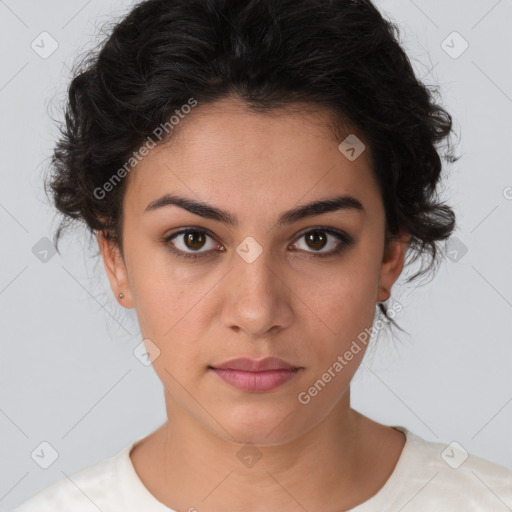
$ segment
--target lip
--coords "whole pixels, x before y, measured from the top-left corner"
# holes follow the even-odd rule
[[[232,359],[217,365],[211,365],[215,369],[221,369],[240,370],[253,372],[257,372],[271,370],[294,370],[299,368],[277,357],[267,357],[259,360],[243,357],[239,358]]]
[[[297,367],[281,359],[273,357],[268,357],[261,360],[255,360],[248,358],[238,358],[227,361],[219,365],[209,367],[210,370],[228,383],[240,389],[250,392],[265,392],[277,388],[290,380],[297,374],[301,367]]]

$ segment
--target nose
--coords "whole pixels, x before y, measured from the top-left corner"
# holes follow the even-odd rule
[[[243,252],[233,254],[232,269],[223,281],[224,291],[224,300],[221,312],[221,320],[225,326],[237,332],[242,331],[248,338],[255,339],[277,332],[291,325],[293,318],[293,313],[291,305],[292,295],[291,288],[278,263],[273,259],[269,251],[263,249],[255,259],[245,257]]]

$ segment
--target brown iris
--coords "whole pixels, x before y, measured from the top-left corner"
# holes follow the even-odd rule
[[[192,250],[197,250],[202,248],[204,244],[206,239],[205,234],[197,231],[193,231],[187,233],[184,238],[184,241],[187,247]]]
[[[327,238],[324,232],[318,231],[310,231],[306,236],[306,241],[311,248],[318,250],[324,248],[327,242]]]

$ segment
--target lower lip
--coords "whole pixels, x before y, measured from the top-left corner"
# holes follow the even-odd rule
[[[238,388],[250,392],[263,392],[272,390],[292,379],[297,374],[298,370],[285,370],[287,369],[253,372],[240,370],[211,368],[211,370],[224,380]]]

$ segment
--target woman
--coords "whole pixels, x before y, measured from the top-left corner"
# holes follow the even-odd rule
[[[459,446],[428,442],[404,427],[382,425],[350,408],[350,383],[364,355],[377,311],[392,326],[395,306],[390,309],[391,288],[404,268],[407,255],[431,257],[431,264],[408,280],[434,269],[439,246],[455,228],[454,212],[436,197],[442,166],[438,143],[447,142],[452,130],[451,118],[418,79],[397,40],[396,27],[384,19],[369,0],[172,0],[147,0],[137,5],[114,29],[98,54],[89,59],[70,84],[66,126],[55,151],[49,185],[56,207],[65,217],[56,241],[70,218],[82,220],[96,236],[112,291],[124,307],[135,309],[145,345],[139,357],[152,364],[164,387],[168,421],[156,431],[131,443],[118,453],[49,486],[23,504],[17,512],[52,510],[196,511],[340,511],[367,512],[409,510],[434,511],[489,511],[512,506],[512,471],[466,452]]]

